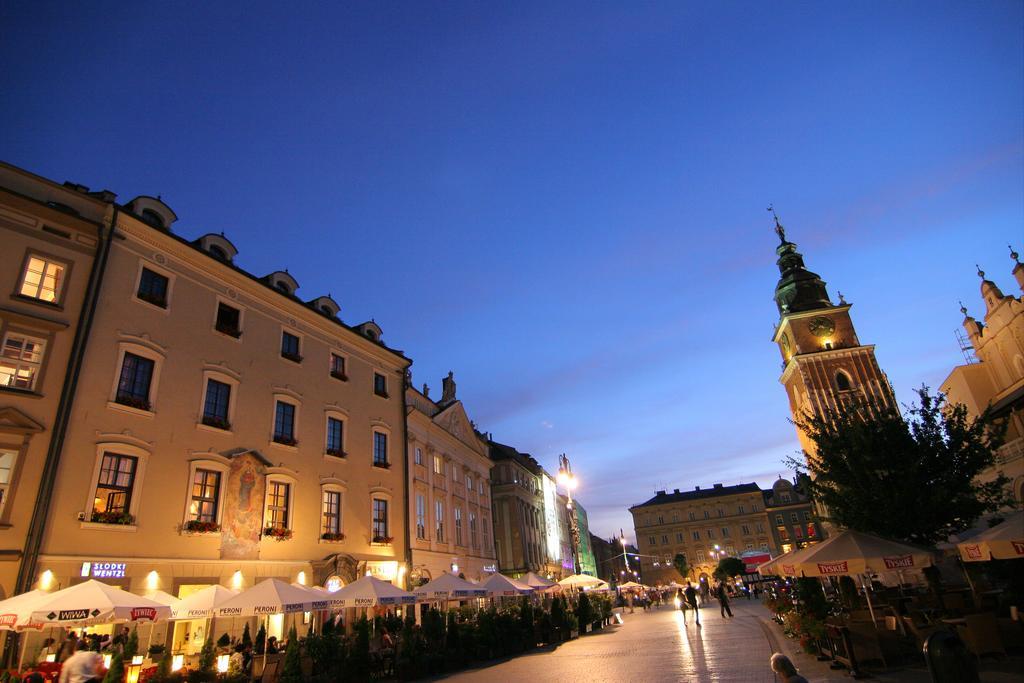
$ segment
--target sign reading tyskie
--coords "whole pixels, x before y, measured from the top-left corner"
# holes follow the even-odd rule
[[[893,557],[886,557],[882,559],[887,569],[897,569],[912,568],[914,564],[913,556],[908,554],[903,556]]]
[[[820,574],[824,575],[848,573],[848,561],[841,561],[839,562],[817,563],[817,566]]]
[[[1011,544],[1016,555],[1024,555],[1024,543],[1015,541],[1011,541]]]

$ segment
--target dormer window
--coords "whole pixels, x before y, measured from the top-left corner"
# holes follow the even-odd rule
[[[155,211],[151,209],[143,209],[141,216],[144,221],[154,227],[161,229],[166,229],[163,218]]]
[[[227,263],[231,263],[239,251],[235,247],[223,234],[209,233],[192,242],[212,257],[220,261]]]
[[[210,245],[208,248],[208,253],[209,253],[216,258],[223,261],[227,261],[228,259],[227,255],[223,248],[217,245]]]
[[[287,295],[291,295],[292,292],[289,286],[285,283],[281,281],[275,282],[275,286],[278,290]]]

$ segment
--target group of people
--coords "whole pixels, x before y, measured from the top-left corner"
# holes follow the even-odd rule
[[[688,580],[685,587],[678,589],[676,599],[679,608],[683,613],[683,620],[685,625],[687,611],[694,610],[696,626],[701,627],[698,595],[698,591]],[[724,583],[719,583],[714,590],[715,597],[719,600],[721,616],[730,618],[734,617],[730,605],[730,594]]]

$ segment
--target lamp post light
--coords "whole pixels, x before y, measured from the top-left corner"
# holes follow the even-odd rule
[[[569,526],[572,543],[573,574],[579,573],[578,555],[580,540],[580,535],[572,498],[572,490],[579,484],[572,472],[570,462],[565,454],[560,454],[559,459],[559,468],[556,481],[565,488],[567,499],[567,512],[569,519]]]

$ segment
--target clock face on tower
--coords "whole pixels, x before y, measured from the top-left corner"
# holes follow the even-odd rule
[[[809,329],[811,333],[817,337],[826,337],[831,335],[835,330],[835,323],[830,317],[821,316],[812,319],[809,323]]]

